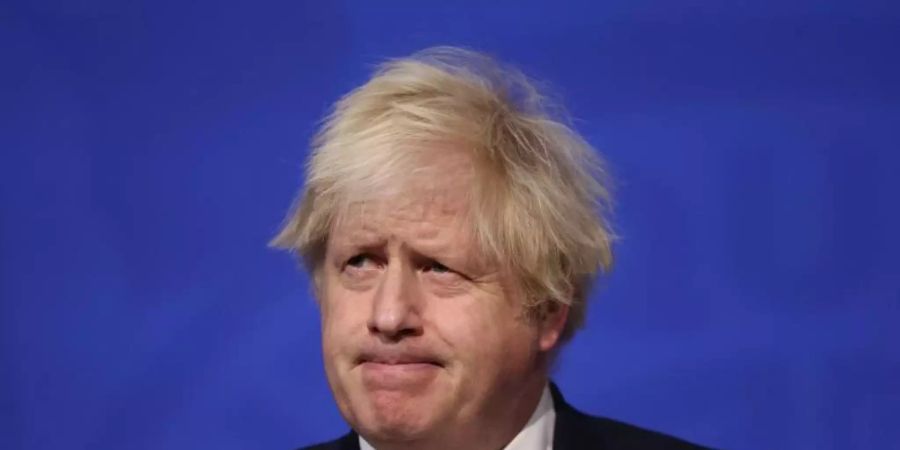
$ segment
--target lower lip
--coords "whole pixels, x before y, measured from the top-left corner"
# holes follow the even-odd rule
[[[441,367],[437,365],[428,363],[418,363],[388,364],[372,362],[365,362],[360,365],[362,372],[363,381],[369,388],[394,389],[404,389],[426,384],[432,380],[438,373]]]

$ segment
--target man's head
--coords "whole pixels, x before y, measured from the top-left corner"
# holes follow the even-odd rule
[[[342,98],[314,141],[304,192],[274,244],[298,251],[312,274],[321,310],[326,374],[342,414],[358,432],[375,444],[426,444],[431,447],[466,448],[474,442],[501,447],[526,422],[543,388],[552,354],[583,322],[590,279],[611,265],[610,232],[601,215],[608,199],[596,154],[577,134],[551,116],[545,101],[519,72],[506,70],[482,55],[441,47],[383,64],[370,81]]]

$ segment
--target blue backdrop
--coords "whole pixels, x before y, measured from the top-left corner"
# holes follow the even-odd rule
[[[566,350],[555,377],[575,406],[708,444],[737,449],[900,448],[900,200],[900,57],[900,7],[894,2],[679,2],[622,0],[561,5],[515,1],[444,2],[16,1],[0,4],[0,359],[0,449],[284,449],[335,436],[345,428],[331,401],[320,364],[317,314],[304,276],[288,256],[266,248],[301,180],[301,165],[316,122],[338,96],[365,80],[377,61],[441,43],[485,50],[549,83],[565,101],[579,128],[606,156],[618,181],[618,265],[597,292],[586,330]]]

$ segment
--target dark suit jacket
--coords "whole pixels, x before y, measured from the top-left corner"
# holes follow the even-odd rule
[[[590,416],[580,412],[567,403],[556,386],[551,383],[551,387],[556,415],[553,443],[553,450],[635,450],[642,449],[665,450],[682,450],[706,448],[670,436],[640,428],[610,419]],[[300,449],[301,450],[360,450],[358,435],[352,431],[336,440]]]

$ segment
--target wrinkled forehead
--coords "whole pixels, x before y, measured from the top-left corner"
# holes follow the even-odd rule
[[[468,253],[473,247],[467,227],[468,222],[464,211],[455,212],[448,208],[437,208],[432,205],[414,201],[399,202],[385,201],[361,204],[347,210],[342,218],[333,226],[329,242],[339,247],[367,247],[380,246],[391,240],[398,240],[424,250],[447,252],[451,251]]]

